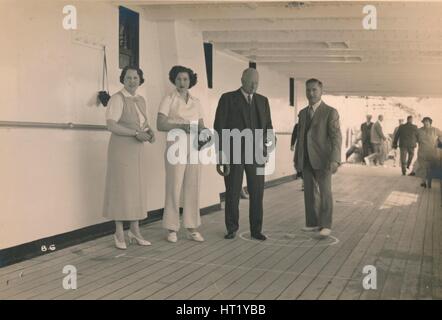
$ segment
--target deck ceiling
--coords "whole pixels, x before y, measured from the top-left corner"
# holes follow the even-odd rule
[[[143,6],[149,19],[158,20],[184,19],[193,21],[203,33],[204,40],[213,43],[216,48],[241,56],[248,60],[257,62],[257,66],[265,65],[288,76],[303,79],[314,77],[323,80],[327,93],[347,95],[410,96],[442,96],[442,2],[368,2],[377,8],[377,30],[365,30],[362,26],[364,2],[275,2],[141,1],[133,0],[129,3]]]

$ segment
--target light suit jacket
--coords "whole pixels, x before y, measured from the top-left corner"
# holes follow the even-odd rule
[[[383,143],[386,138],[383,132],[382,126],[379,121],[376,121],[373,125],[371,129],[371,143],[375,144],[379,144]]]
[[[306,135],[307,125],[308,107],[301,110],[299,114],[299,121],[297,141],[295,152],[295,167],[298,172],[303,170],[304,163],[304,150],[305,138],[307,138],[308,155],[313,169],[317,170],[330,169],[330,163],[333,162],[341,163],[341,152],[342,138],[339,121],[339,115],[336,109],[327,105],[322,101],[314,113],[310,126]]]

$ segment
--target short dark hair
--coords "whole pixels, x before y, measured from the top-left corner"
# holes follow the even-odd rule
[[[120,83],[124,84],[124,78],[128,70],[133,70],[137,71],[137,73],[140,79],[140,85],[142,85],[143,84],[145,80],[144,79],[143,72],[139,67],[133,66],[127,66],[123,68],[120,75]]]
[[[413,118],[414,117],[410,115],[408,116],[407,117],[407,121]]]
[[[197,75],[192,69],[179,65],[175,65],[177,66],[173,66],[169,72],[169,79],[171,83],[175,85],[175,81],[179,73],[188,73],[190,82],[189,87],[189,89],[196,85],[197,81]]]
[[[322,82],[319,80],[315,78],[311,78],[307,80],[305,84],[306,84],[306,86],[311,83],[317,83],[322,89],[323,85]]]
[[[431,125],[432,123],[432,119],[429,117],[425,117],[422,119],[422,123],[425,121],[429,121]]]

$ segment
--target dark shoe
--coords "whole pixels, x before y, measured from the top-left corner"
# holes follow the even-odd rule
[[[420,185],[425,188],[427,187],[426,183],[421,183]]]
[[[257,233],[255,234],[251,234],[251,238],[254,239],[262,241],[264,241],[268,238],[263,234],[261,233]]]
[[[223,237],[226,239],[234,239],[236,235],[236,233],[234,232],[230,232],[228,233]]]
[[[415,176],[415,174],[416,173],[413,172],[409,173],[409,176]]]

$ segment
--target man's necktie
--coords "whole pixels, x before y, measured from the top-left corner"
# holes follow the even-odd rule
[[[314,113],[313,109],[310,105],[308,108],[309,121],[311,121],[313,117]]]
[[[252,99],[251,95],[249,94],[247,97],[248,104],[251,105]]]

